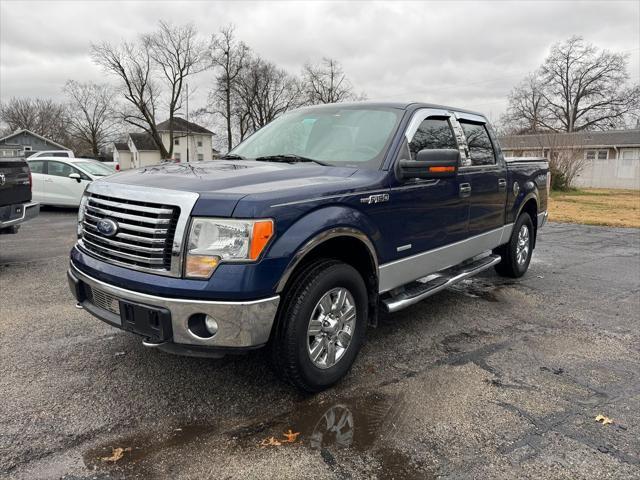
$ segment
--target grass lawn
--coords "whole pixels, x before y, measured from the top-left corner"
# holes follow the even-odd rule
[[[640,228],[640,192],[636,190],[594,189],[582,189],[568,192],[552,192],[549,207],[549,220],[559,222],[622,227],[633,227]]]

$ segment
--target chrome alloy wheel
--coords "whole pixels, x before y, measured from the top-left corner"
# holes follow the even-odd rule
[[[356,310],[355,301],[352,295],[346,288],[340,287],[331,290],[324,294],[315,306],[309,322],[307,333],[307,348],[309,356],[314,365],[322,369],[330,368],[340,361],[350,344],[355,331],[356,321]]]
[[[526,263],[529,253],[530,246],[529,237],[529,229],[527,225],[522,225],[518,233],[516,253],[516,258],[518,265],[522,266]]]

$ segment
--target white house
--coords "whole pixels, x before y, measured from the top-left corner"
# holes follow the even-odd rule
[[[551,151],[559,152],[566,151],[583,159],[584,166],[574,181],[574,185],[579,187],[635,189],[640,189],[640,129],[629,129],[627,130],[593,131],[569,133],[517,135],[504,136],[499,140],[505,156],[528,157],[543,156],[548,158]]]
[[[173,121],[173,159],[180,162],[194,162],[212,160],[213,156],[212,141],[213,132],[201,126],[177,117]],[[114,161],[118,161],[121,169],[134,168],[156,164],[161,161],[160,151],[149,133],[129,133],[126,143],[113,143],[113,153]],[[168,120],[156,125],[166,150],[170,149],[170,121]]]

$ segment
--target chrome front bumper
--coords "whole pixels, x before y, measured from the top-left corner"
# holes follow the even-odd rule
[[[169,343],[191,347],[201,351],[208,349],[246,349],[258,347],[267,343],[276,314],[280,298],[279,296],[250,301],[233,302],[227,301],[211,301],[169,298],[150,295],[120,288],[98,280],[80,271],[72,263],[68,271],[69,278],[88,285],[93,289],[97,289],[125,302],[152,307],[167,309],[171,315],[172,338]],[[219,329],[213,337],[206,339],[194,335],[188,328],[188,318],[195,314],[206,314],[216,319]],[[111,324],[117,324],[117,315],[92,305],[88,310],[97,317]],[[176,349],[168,346],[164,349],[176,353]],[[83,307],[87,300],[78,299]]]

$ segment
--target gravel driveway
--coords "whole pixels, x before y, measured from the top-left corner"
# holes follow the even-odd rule
[[[335,389],[307,398],[279,382],[268,368],[262,352],[216,360],[177,357],[144,348],[138,338],[113,328],[76,309],[65,279],[69,250],[74,243],[75,211],[45,210],[16,235],[0,235],[0,478],[130,478],[404,478],[594,478],[640,479],[640,230],[549,224],[542,230],[528,275],[514,282],[486,273],[399,313],[382,317],[379,327],[369,332],[368,341],[350,374]],[[594,419],[603,414],[614,422],[605,426]]]

